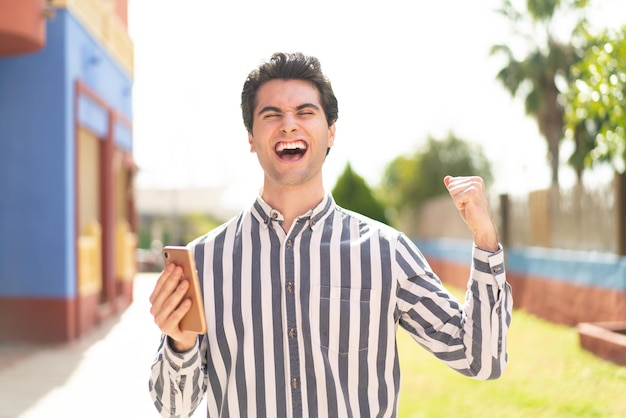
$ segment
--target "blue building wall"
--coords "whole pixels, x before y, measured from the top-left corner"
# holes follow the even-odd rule
[[[0,58],[0,267],[0,296],[13,297],[72,298],[76,296],[75,211],[75,151],[74,91],[76,80],[81,80],[130,121],[132,117],[132,79],[117,64],[73,15],[65,10],[59,10],[55,18],[47,22],[47,43],[43,50],[33,54]],[[102,110],[89,103],[80,103],[79,121],[102,136],[107,131],[107,120]],[[131,138],[129,130],[117,127],[115,140],[123,149],[131,150]]]

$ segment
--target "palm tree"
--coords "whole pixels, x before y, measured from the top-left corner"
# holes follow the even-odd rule
[[[530,18],[533,28],[538,32],[526,37],[530,46],[528,56],[518,60],[511,49],[506,45],[493,45],[491,55],[500,54],[506,56],[507,64],[497,73],[497,78],[512,95],[516,96],[525,86],[525,111],[535,118],[540,132],[548,142],[548,151],[551,168],[553,185],[558,185],[559,151],[564,129],[564,108],[559,99],[561,92],[558,85],[560,79],[565,86],[569,77],[569,68],[580,59],[575,48],[556,39],[551,29],[555,12],[558,7],[565,7],[563,0],[527,0],[528,13],[522,13],[516,10],[509,0],[505,0],[503,8],[497,11],[509,19],[515,27],[527,25]],[[584,1],[574,0],[570,7],[584,7]]]

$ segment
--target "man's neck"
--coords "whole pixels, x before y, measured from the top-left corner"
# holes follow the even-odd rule
[[[283,187],[279,189],[272,189],[264,188],[261,193],[262,199],[273,208],[281,212],[284,218],[283,223],[283,229],[288,232],[296,218],[304,214],[308,211],[314,208],[323,200],[325,193],[323,187],[317,187],[311,190],[310,188],[299,186],[291,188]]]

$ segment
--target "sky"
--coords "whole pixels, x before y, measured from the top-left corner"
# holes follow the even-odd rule
[[[399,155],[412,153],[430,136],[443,139],[450,131],[462,139],[480,144],[492,165],[495,176],[492,193],[517,193],[547,187],[551,176],[546,159],[546,141],[539,135],[535,121],[525,115],[522,99],[514,99],[494,77],[506,61],[489,54],[491,45],[514,42],[508,21],[495,12],[503,0],[464,1],[460,0],[419,1],[415,0],[361,1],[318,0],[314,2],[233,0],[225,1],[201,0],[129,0],[129,31],[134,43],[135,62],[133,108],[134,157],[139,167],[137,188],[224,187],[222,206],[236,211],[249,206],[262,184],[262,174],[255,155],[250,153],[240,108],[241,88],[248,73],[277,51],[299,51],[319,58],[324,72],[330,79],[339,103],[336,140],[324,166],[324,186],[330,191],[347,163],[373,187],[377,186],[387,164]],[[626,25],[626,0],[595,0],[591,15],[605,26]],[[573,182],[573,174],[565,169],[562,181]]]

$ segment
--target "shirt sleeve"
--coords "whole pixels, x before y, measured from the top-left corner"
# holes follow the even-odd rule
[[[150,393],[155,406],[162,417],[176,418],[190,416],[198,406],[206,392],[207,382],[202,352],[204,347],[204,336],[199,336],[194,347],[187,352],[179,353],[173,350],[167,340],[167,336],[163,335],[154,361],[152,365],[149,386]]]
[[[398,274],[398,304],[400,325],[408,331],[417,342],[453,369],[464,375],[480,380],[495,379],[501,376],[507,362],[506,337],[511,320],[512,308],[512,298],[511,289],[506,280],[504,261],[504,253],[502,247],[494,253],[473,247],[471,268],[464,303],[462,304],[446,290],[439,278],[432,270],[423,256],[411,241],[401,239],[401,244],[397,256],[399,261]]]

